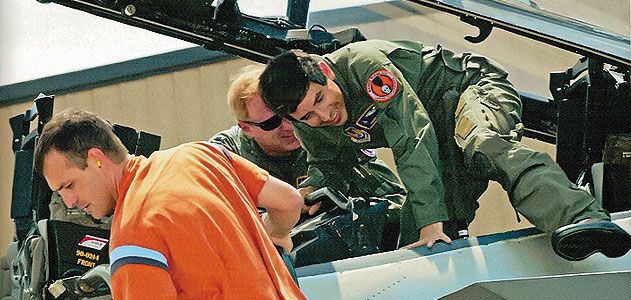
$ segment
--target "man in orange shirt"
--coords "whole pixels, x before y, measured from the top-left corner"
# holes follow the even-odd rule
[[[302,199],[295,189],[244,159],[205,142],[188,143],[167,150],[155,152],[149,158],[129,155],[109,124],[95,115],[80,111],[66,111],[50,120],[45,126],[37,147],[35,161],[36,170],[44,176],[52,190],[60,193],[67,207],[80,207],[97,219],[113,214],[110,243],[110,262],[113,299],[153,299],[157,297],[169,299],[247,298],[252,299],[304,299],[273,244],[279,245],[289,252],[292,246],[289,231],[299,219]],[[263,221],[258,215],[257,206],[266,207],[269,216]]]

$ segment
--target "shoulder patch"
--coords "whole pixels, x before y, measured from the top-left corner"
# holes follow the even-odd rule
[[[398,90],[398,81],[394,74],[384,69],[382,69],[372,73],[368,78],[366,82],[366,91],[370,98],[377,102],[387,102],[393,99],[396,94]]]

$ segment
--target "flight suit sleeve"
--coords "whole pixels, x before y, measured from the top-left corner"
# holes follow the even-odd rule
[[[380,102],[376,102],[376,106],[382,111],[379,115],[377,122],[382,126],[388,144],[393,152],[399,175],[407,191],[407,198],[405,206],[410,210],[415,227],[419,229],[431,223],[449,220],[447,209],[444,199],[444,189],[441,174],[441,162],[439,158],[439,149],[435,131],[427,111],[413,89],[396,67],[390,64],[379,66],[373,66],[372,70],[368,68],[366,77],[370,79],[370,72],[375,72],[380,69],[384,69],[395,78],[398,85],[390,99]],[[409,220],[402,220],[402,222],[409,222]]]
[[[307,179],[302,182],[298,187],[305,187],[309,186],[320,187],[329,187],[345,194],[349,191],[349,184],[339,166],[341,164],[348,166],[356,165],[358,160],[355,154],[355,150],[350,147],[344,147],[340,146],[340,142],[331,131],[340,130],[339,128],[330,127],[314,129],[305,124],[294,122],[294,131],[296,135],[300,140],[303,147],[307,152],[307,160],[308,164]]]
[[[356,197],[368,197],[401,194],[401,200],[405,196],[405,191],[393,171],[387,167],[383,161],[377,159],[374,150],[367,149],[361,150],[348,146],[343,146],[342,142],[336,139],[340,135],[327,135],[332,138],[323,138],[320,134],[320,139],[310,138],[317,136],[308,129],[304,130],[297,129],[297,135],[307,137],[302,146],[307,150],[309,167],[306,180],[301,183],[300,187],[312,186],[321,187],[326,186],[337,190],[349,196]]]
[[[391,169],[387,166],[385,162],[377,158],[375,150],[369,149],[360,149],[358,155],[361,161],[358,165],[354,167],[353,172],[350,177],[350,182],[357,190],[357,195],[350,192],[348,196],[357,197],[355,196],[366,197],[383,197],[388,195],[397,197],[390,197],[395,200],[398,204],[402,204],[405,197],[406,193],[398,178]]]

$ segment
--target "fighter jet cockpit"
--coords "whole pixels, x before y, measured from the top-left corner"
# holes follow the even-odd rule
[[[593,3],[561,4],[557,1],[519,0],[438,0],[362,1],[344,6],[334,1],[284,0],[269,1],[221,0],[37,0],[38,5],[60,7],[185,41],[207,51],[222,53],[222,60],[241,59],[260,66],[289,49],[324,56],[353,44],[373,40],[413,40],[429,47],[451,49],[458,53],[478,53],[502,64],[520,97],[524,143],[549,154],[574,186],[589,193],[611,216],[611,221],[631,234],[631,42],[628,23],[625,29],[612,18],[589,18]],[[550,235],[534,227],[507,200],[500,184],[488,188],[475,219],[463,225],[453,242],[403,249],[398,248],[400,196],[350,196],[331,188],[320,188],[305,199],[307,205],[323,203],[318,214],[303,216],[291,233],[294,249],[288,254],[302,292],[310,299],[592,299],[627,299],[631,293],[631,253],[614,258],[597,253],[582,261],[567,261],[556,256],[550,246]],[[11,118],[13,158],[14,162],[11,208],[15,236],[4,257],[0,295],[4,299],[110,299],[108,243],[109,229],[107,220],[94,220],[80,210],[67,209],[60,198],[33,169],[33,156],[43,125],[52,117],[55,97],[49,94],[68,91],[51,89],[30,100],[31,108]],[[148,156],[159,149],[165,133],[117,124],[113,128],[130,153]],[[356,127],[370,131],[360,121],[372,122],[369,115],[389,102],[396,88],[383,91],[383,98],[373,97],[377,104],[364,112]],[[495,193],[502,193],[505,214],[515,227],[499,226]],[[370,171],[357,167],[351,173],[370,185]],[[480,219],[486,218],[491,229],[479,230]]]

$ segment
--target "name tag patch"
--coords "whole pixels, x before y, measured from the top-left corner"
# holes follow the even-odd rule
[[[358,119],[355,124],[361,128],[366,129],[371,129],[376,124],[377,120],[377,110],[375,106],[374,105],[370,105],[366,110]]]

